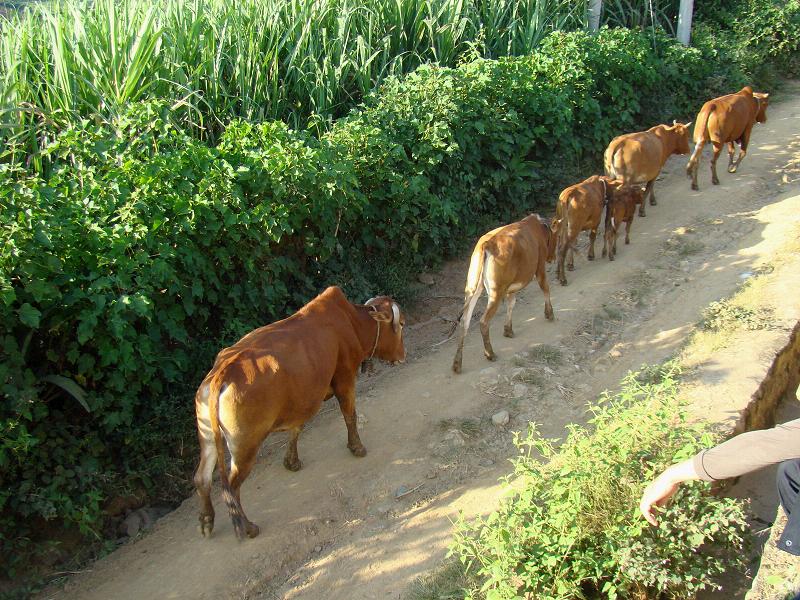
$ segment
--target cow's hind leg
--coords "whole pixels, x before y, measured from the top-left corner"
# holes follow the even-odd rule
[[[229,446],[231,453],[231,466],[229,479],[231,490],[235,497],[240,508],[241,504],[240,492],[241,486],[250,473],[256,461],[258,448],[260,444],[244,445],[234,448]],[[248,537],[253,538],[259,535],[260,531],[259,527],[250,521],[246,516],[242,509],[241,516],[244,522],[245,532]]]
[[[283,463],[286,469],[294,472],[299,471],[302,467],[302,463],[299,458],[297,444],[299,436],[302,430],[302,426],[289,431],[290,436],[287,447]]]
[[[496,355],[493,350],[490,339],[489,329],[489,325],[492,319],[499,307],[500,303],[500,295],[494,290],[489,290],[489,296],[487,308],[480,321],[480,328],[484,345],[484,352],[487,359],[491,361],[496,360]]]
[[[589,233],[589,249],[587,257],[587,260],[592,261],[595,259],[595,244],[597,233],[597,228],[592,228]]]
[[[628,245],[630,244],[630,232],[632,225],[633,217],[632,217],[626,220],[626,231],[625,244]]]
[[[367,452],[360,439],[357,428],[357,416],[355,408],[355,391],[354,384],[344,384],[339,387],[334,385],[334,390],[347,428],[348,436],[347,446],[353,455],[360,457],[366,456]]]
[[[710,165],[712,174],[712,184],[719,185],[720,182],[717,173],[716,167],[718,159],[722,151],[723,145],[722,143],[712,142],[713,148],[713,152]]]
[[[560,238],[557,251],[558,253],[556,274],[559,281],[562,286],[566,286],[568,282],[565,275],[565,268],[566,256],[568,249],[568,240]],[[561,225],[566,227],[566,224]]]
[[[217,460],[217,454],[213,439],[206,439],[201,430],[200,439],[200,463],[194,475],[194,482],[200,502],[199,527],[201,534],[205,537],[209,537],[212,533],[214,526],[215,512],[211,500],[211,486],[214,470]]]
[[[729,165],[728,172],[731,173],[735,173],[743,159],[746,155],[749,142],[749,138],[751,133],[751,129],[749,128],[745,130],[745,131],[739,141],[740,147],[739,155],[736,161]],[[731,143],[731,147],[734,147],[733,143]]]
[[[469,327],[476,303],[481,294],[481,282],[478,282],[476,289],[465,294],[465,303],[463,308],[460,322],[456,324],[460,329],[457,350],[452,365],[452,370],[456,373],[460,373],[462,368],[462,360],[464,341]]]
[[[705,143],[706,142],[702,140],[696,143],[695,149],[687,165],[687,175],[692,179],[691,188],[693,190],[699,190],[697,179],[698,166],[700,157]]]
[[[510,293],[506,298],[507,312],[506,321],[504,325],[504,336],[510,338],[514,337],[512,322],[512,313],[516,300],[516,296],[514,293]]]
[[[727,169],[729,173],[735,172],[734,162],[735,148],[735,143],[732,141],[728,143],[728,147],[729,163]]]
[[[545,266],[541,264],[537,272],[537,281],[545,297],[545,310],[544,310],[546,319],[550,320],[554,320],[554,314],[551,302],[549,285],[547,281]]]
[[[647,201],[648,196],[650,196],[650,202],[652,206],[656,204],[653,190],[655,181],[655,179],[647,182],[644,192],[643,198],[641,203],[639,206],[639,216],[644,217],[646,216],[645,206]]]

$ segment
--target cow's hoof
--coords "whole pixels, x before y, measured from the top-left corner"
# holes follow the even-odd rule
[[[719,185],[720,183],[719,179],[712,179],[712,184],[715,185]]]
[[[514,336],[514,333],[512,329],[510,328],[504,328],[504,334],[503,332],[504,337],[511,338],[515,337]]]
[[[546,310],[545,311],[545,316],[547,320],[552,321],[554,320],[554,314],[551,308],[550,311]]]
[[[354,447],[352,447],[348,446],[349,449],[354,456],[359,457],[363,457],[367,455],[367,451],[365,447],[362,445]]]
[[[199,519],[200,522],[199,527],[200,532],[204,538],[210,538],[213,531],[214,525],[214,516],[210,515],[201,515]]]
[[[285,458],[283,462],[286,469],[295,472],[299,471],[302,467],[302,463],[298,458],[294,461],[290,461],[289,459]]]
[[[657,200],[656,202],[655,198],[651,198],[650,201],[650,205],[653,206],[657,205]]]
[[[460,362],[456,362],[454,361],[452,365],[452,369],[454,373],[459,374],[461,373],[462,367],[461,363]]]
[[[589,261],[593,261],[595,260],[595,256],[593,255],[589,255],[591,256],[587,256],[587,260]]]
[[[569,264],[568,266],[567,264],[567,270],[572,271],[574,271],[574,266],[573,264]]]
[[[728,173],[732,173],[730,174],[736,173],[738,167],[734,166],[735,167],[729,167],[728,169]]]
[[[568,283],[567,279],[565,278],[561,279],[559,279],[559,283],[563,286],[566,286]]]
[[[609,257],[609,261],[614,261],[615,259],[613,254],[609,254],[608,259]]]
[[[497,357],[495,353],[493,352],[486,352],[485,350],[485,355],[488,361],[496,361],[497,359]]]
[[[692,190],[695,191],[699,191],[699,186],[696,184],[692,184],[691,187]]]
[[[258,536],[260,532],[260,528],[255,524],[249,521],[246,526],[246,535],[250,538],[254,538]]]
[[[625,244],[628,245],[630,244],[630,240],[626,238],[625,240]]]
[[[644,211],[640,210],[638,214],[639,217],[646,217],[646,215]]]

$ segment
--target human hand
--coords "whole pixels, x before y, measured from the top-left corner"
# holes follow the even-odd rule
[[[678,489],[680,484],[685,481],[698,479],[691,460],[671,466],[646,487],[640,500],[639,509],[646,520],[653,526],[658,526],[653,507],[665,505]]]

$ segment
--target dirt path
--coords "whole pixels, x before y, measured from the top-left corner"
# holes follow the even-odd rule
[[[544,321],[542,294],[534,286],[520,293],[514,315],[516,339],[502,338],[502,317],[494,319],[491,336],[500,360],[490,364],[483,358],[478,328],[473,326],[464,351],[464,374],[455,377],[450,370],[455,341],[431,347],[446,336],[449,323],[435,317],[410,329],[411,360],[404,366],[381,370],[363,383],[358,402],[362,439],[370,453],[363,459],[353,458],[347,449],[345,428],[335,406],[327,406],[301,437],[299,448],[304,467],[298,474],[282,468],[283,437],[268,438],[258,465],[243,488],[243,504],[262,532],[258,538],[238,544],[220,498],[216,495],[217,527],[211,540],[203,540],[197,530],[194,497],[162,519],[150,533],[94,564],[89,572],[71,579],[63,589],[49,589],[43,597],[94,599],[157,598],[320,598],[333,599],[400,598],[415,578],[436,566],[446,553],[452,522],[461,510],[469,516],[489,511],[503,492],[496,480],[509,470],[505,459],[513,454],[512,433],[525,428],[528,420],[537,421],[546,436],[562,436],[567,423],[584,421],[585,403],[642,363],[662,361],[683,343],[707,303],[730,294],[749,270],[771,250],[763,238],[767,224],[758,210],[772,204],[767,219],[780,222],[798,221],[800,211],[800,84],[784,92],[785,100],[770,107],[768,124],[757,126],[749,153],[737,175],[721,172],[722,185],[711,187],[707,152],[701,167],[700,192],[691,192],[683,171],[686,157],[672,158],[655,190],[660,204],[633,223],[631,246],[620,246],[616,262],[578,260],[567,287],[552,285],[556,322]],[[457,316],[467,264],[459,260],[435,275],[435,289],[417,312]],[[503,428],[492,424],[491,415],[502,409],[510,412],[511,422]]]

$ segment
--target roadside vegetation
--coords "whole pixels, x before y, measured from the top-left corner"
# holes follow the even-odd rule
[[[673,462],[686,459],[714,442],[701,426],[689,424],[678,396],[679,370],[674,362],[659,366],[647,367],[623,380],[620,392],[589,408],[592,415],[589,428],[572,426],[564,443],[541,438],[534,424],[515,442],[520,452],[508,481],[513,481],[512,494],[502,502],[500,508],[484,519],[459,522],[451,551],[463,567],[460,571],[451,566],[441,571],[434,584],[422,588],[414,598],[434,598],[439,589],[449,589],[454,578],[462,588],[458,597],[496,599],[530,597],[552,600],[567,598],[692,598],[700,590],[714,588],[716,578],[728,568],[740,568],[746,523],[740,501],[706,494],[701,483],[681,488],[679,499],[661,513],[659,528],[650,527],[635,510],[645,484]]]
[[[690,48],[681,47],[662,29],[604,29],[597,36],[585,33],[573,3],[371,3],[239,2],[102,2],[46,4],[8,15],[0,36],[0,134],[6,142],[0,157],[0,394],[0,573],[19,578],[64,530],[100,544],[109,535],[108,501],[131,496],[170,501],[186,496],[196,452],[191,396],[218,349],[256,326],[284,317],[327,285],[338,284],[356,301],[380,291],[405,299],[410,276],[456,253],[482,228],[552,204],[559,187],[596,166],[605,143],[618,133],[693,114],[703,100],[749,83],[774,83],[776,72],[796,73],[800,31],[800,4],[753,0],[708,2]],[[615,4],[638,25],[673,20],[675,3],[656,3],[658,12],[642,12],[646,3]],[[80,554],[56,549],[54,563]]]

